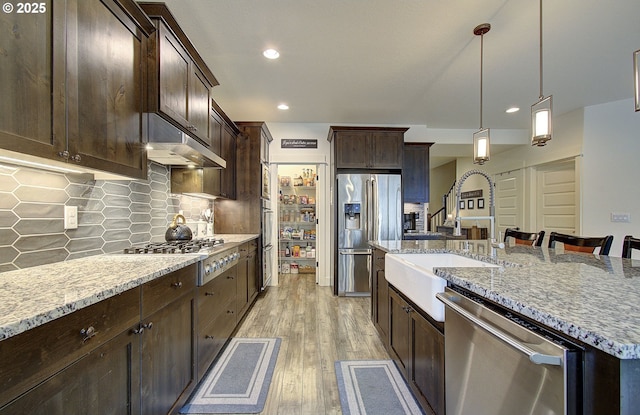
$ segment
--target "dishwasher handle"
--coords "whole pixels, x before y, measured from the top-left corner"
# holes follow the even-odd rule
[[[515,349],[528,356],[529,360],[536,364],[541,364],[557,366],[562,366],[563,361],[563,357],[550,355],[539,353],[533,350],[510,336],[499,329],[487,323],[461,307],[451,299],[457,295],[448,293],[439,293],[435,296],[448,307],[468,320],[475,325],[481,328]]]

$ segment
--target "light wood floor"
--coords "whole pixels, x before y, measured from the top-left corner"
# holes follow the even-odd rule
[[[237,331],[235,337],[280,337],[282,341],[275,370],[263,414],[294,415],[341,414],[340,403],[334,366],[336,360],[373,359],[390,359],[370,319],[370,298],[334,297],[330,288],[315,285],[315,276],[306,274],[289,274],[280,276],[280,286],[268,288],[265,294],[260,296]]]

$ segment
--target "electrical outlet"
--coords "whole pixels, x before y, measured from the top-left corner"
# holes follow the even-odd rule
[[[78,219],[77,206],[64,206],[64,229],[78,229]]]
[[[610,215],[610,221],[613,222],[629,223],[631,222],[629,213],[616,213],[612,212]]]

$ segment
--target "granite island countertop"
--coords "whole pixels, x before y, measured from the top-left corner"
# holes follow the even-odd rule
[[[109,254],[92,256],[66,261],[0,273],[0,341],[116,295],[172,272],[195,263],[207,256],[203,254]],[[258,234],[218,234],[214,237],[224,239],[225,243],[214,249],[218,252],[233,248],[245,242],[257,238]]]
[[[500,265],[500,268],[436,268],[436,274],[450,282],[589,345],[601,350],[620,359],[640,359],[640,261],[615,257],[557,251],[545,247],[507,246],[503,249],[496,249],[496,257],[490,257],[491,249],[487,241],[468,241],[448,240],[420,240],[416,241],[371,241],[370,245],[390,253],[441,253],[448,252],[471,257]]]

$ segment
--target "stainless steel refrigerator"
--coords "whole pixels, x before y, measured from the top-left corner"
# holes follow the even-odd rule
[[[371,292],[370,276],[372,250],[367,242],[371,240],[401,240],[403,231],[402,222],[402,209],[401,176],[393,174],[337,174],[337,262],[337,294],[341,296],[368,296]]]

